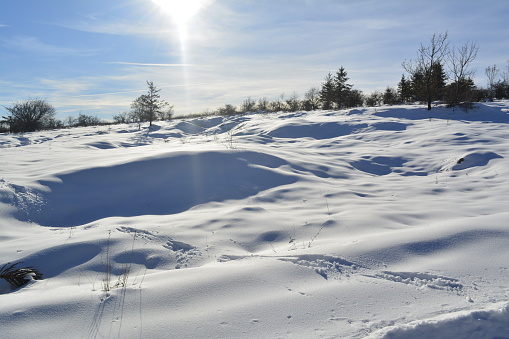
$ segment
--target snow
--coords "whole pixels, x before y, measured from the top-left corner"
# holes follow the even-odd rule
[[[155,126],[120,125],[0,135],[0,265],[18,262],[38,269],[44,277],[15,290],[0,278],[0,337],[83,338],[509,338],[509,222],[508,149],[509,101],[476,104],[476,109],[467,112],[436,107],[431,112],[418,105],[394,106],[333,111],[238,115],[157,122]]]

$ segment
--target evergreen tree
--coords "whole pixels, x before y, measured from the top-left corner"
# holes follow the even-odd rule
[[[333,108],[334,97],[334,93],[335,87],[334,80],[330,72],[329,72],[325,78],[325,82],[322,85],[322,87],[319,96],[322,103],[322,109],[328,110]]]
[[[374,91],[374,92],[367,96],[365,102],[368,107],[372,107],[379,106],[381,105],[383,101],[383,97],[382,93],[378,92],[379,91]]]
[[[398,101],[398,95],[397,91],[393,88],[389,87],[388,86],[383,94],[383,103],[387,105],[393,105],[397,103]]]
[[[472,107],[472,102],[475,101],[474,94],[475,90],[475,86],[473,80],[469,78],[462,78],[446,86],[445,91],[445,101],[448,107],[452,107],[459,106],[463,108],[468,109]]]
[[[347,73],[343,66],[337,71],[333,80],[334,82],[334,103],[336,104],[336,108],[340,109],[345,108],[349,106],[351,107],[353,106],[348,105],[348,99],[353,85],[347,83],[348,80]]]
[[[157,89],[152,82],[146,81],[149,88],[148,93],[140,96],[131,104],[132,111],[139,121],[149,121],[151,127],[153,121],[157,119],[158,116],[167,116],[165,109],[169,104],[165,101],[160,99],[160,94],[159,96],[160,89]],[[169,106],[169,110],[173,110],[173,106]]]
[[[442,64],[436,61],[428,70],[423,68],[418,69],[413,73],[411,78],[413,91],[418,100],[425,101],[428,103],[428,107],[430,107],[431,103],[436,100],[443,100],[447,77]]]
[[[346,107],[358,107],[363,106],[364,102],[364,96],[362,92],[362,91],[355,89],[351,89],[348,95],[348,99]]]
[[[445,91],[446,83],[448,77],[445,71],[442,63],[438,62],[433,65],[431,75],[432,78],[430,82],[431,84],[431,90],[432,100],[443,100]]]
[[[404,75],[403,74],[400,81],[398,84],[398,91],[399,99],[400,101],[405,103],[411,101],[412,99],[413,94],[412,85],[411,81],[406,79]]]

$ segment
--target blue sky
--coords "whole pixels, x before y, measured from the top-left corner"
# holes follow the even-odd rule
[[[177,114],[197,113],[214,109],[227,103],[238,105],[247,97],[275,99],[283,93],[290,96],[294,91],[301,97],[311,86],[320,86],[326,74],[344,66],[354,87],[367,93],[396,85],[403,73],[401,62],[414,58],[421,42],[426,44],[434,33],[448,31],[451,44],[459,46],[469,41],[479,43],[479,52],[475,63],[477,84],[485,85],[484,67],[495,64],[504,69],[509,59],[509,2],[505,0],[417,0],[210,0],[184,25],[177,25],[177,19],[151,0],[25,0],[7,1],[3,0],[0,13],[0,105],[8,106],[13,102],[35,97],[44,98],[57,108],[59,118],[83,113],[108,119],[113,115],[129,109],[131,102],[146,91],[146,81],[152,81],[161,91],[161,97],[174,105]]]

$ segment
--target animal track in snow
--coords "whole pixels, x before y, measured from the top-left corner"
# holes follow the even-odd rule
[[[395,272],[385,271],[373,277],[390,281],[408,284],[423,288],[426,287],[434,289],[452,291],[459,292],[463,290],[463,286],[457,279],[440,276],[427,273],[409,272]]]
[[[176,261],[175,269],[178,269],[191,266],[194,262],[198,260],[202,253],[195,247],[191,245],[186,243],[173,240],[171,240],[162,246],[174,252]]]
[[[291,262],[294,264],[310,268],[315,270],[315,272],[327,280],[332,279],[340,280],[343,277],[348,277],[357,270],[360,266],[347,260],[335,257],[318,255],[301,255],[303,256],[279,258],[279,260]]]

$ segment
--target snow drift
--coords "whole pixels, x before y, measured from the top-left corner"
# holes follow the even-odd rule
[[[39,270],[44,276],[16,289],[0,279],[0,306],[1,336],[9,338],[107,338],[111,337],[148,338],[432,338],[506,338],[509,332],[508,297],[509,211],[507,122],[509,102],[480,103],[475,110],[466,112],[438,107],[430,112],[415,105],[346,110],[209,117],[161,122],[151,128],[125,125],[0,135],[0,264],[22,262]]]

